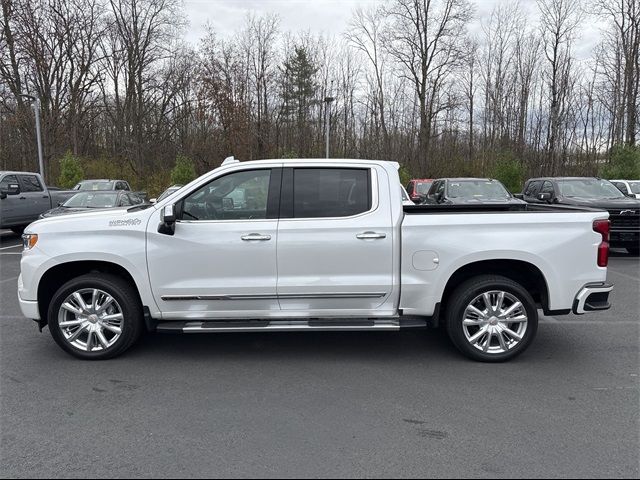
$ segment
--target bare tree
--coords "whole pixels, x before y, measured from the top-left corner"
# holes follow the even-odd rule
[[[571,72],[572,60],[571,49],[576,29],[580,21],[579,3],[570,0],[538,0],[538,4],[541,14],[541,34],[543,41],[545,55],[548,62],[547,83],[550,103],[546,145],[548,167],[552,173],[557,173],[559,166],[559,155],[560,130],[563,120],[562,115],[565,108],[566,92],[562,87],[567,85]]]
[[[434,134],[436,117],[449,106],[446,102],[442,102],[441,89],[454,69],[458,67],[463,57],[461,50],[465,27],[471,17],[473,9],[466,0],[443,0],[439,2],[432,0],[395,0],[384,9],[391,19],[391,23],[385,34],[385,47],[402,68],[401,75],[411,81],[414,87],[419,107],[418,166],[423,170],[427,171],[431,138]]]
[[[372,75],[375,80],[375,88],[373,101],[377,106],[376,111],[379,118],[383,141],[383,155],[389,155],[391,150],[390,141],[385,112],[385,76],[386,56],[382,43],[384,14],[382,10],[371,8],[367,10],[356,8],[349,29],[345,35],[351,45],[364,54],[369,61],[373,71]]]

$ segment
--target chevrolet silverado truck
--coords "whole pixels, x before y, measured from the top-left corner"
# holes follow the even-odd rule
[[[526,182],[523,193],[524,200],[531,203],[541,203],[595,208],[608,211],[611,224],[610,243],[612,248],[625,248],[631,254],[637,257],[640,253],[640,200],[626,197],[619,189],[610,182],[604,179],[588,177],[560,177],[558,178],[541,178],[531,179]]]
[[[105,359],[124,353],[144,331],[195,333],[308,331],[397,331],[404,328],[445,327],[456,348],[472,359],[489,362],[505,361],[522,353],[532,343],[537,331],[539,310],[554,316],[608,309],[612,286],[607,283],[609,213],[586,208],[524,205],[403,206],[397,162],[354,160],[268,160],[245,162],[230,160],[154,205],[135,206],[127,210],[95,212],[41,220],[30,225],[25,233],[18,292],[22,314],[49,328],[54,340],[66,351],[82,359]]]
[[[21,234],[27,225],[38,218],[41,214],[57,206],[78,192],[60,190],[46,186],[39,174],[27,172],[0,171],[0,229],[8,228],[16,233]]]

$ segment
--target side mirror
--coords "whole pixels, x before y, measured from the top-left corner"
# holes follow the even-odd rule
[[[164,207],[161,212],[161,222],[158,227],[158,232],[162,234],[170,235],[174,235],[175,231],[175,224],[176,220],[175,211],[175,205],[171,204]]]
[[[538,194],[538,200],[543,201],[550,202],[552,199],[552,194],[547,192],[548,193],[542,193]]]
[[[4,192],[7,195],[17,195],[21,193],[21,190],[19,184],[9,184]]]
[[[156,198],[151,198],[149,201],[149,203],[154,204],[158,201],[157,200]]]
[[[437,203],[441,203],[443,200],[444,196],[442,192],[437,192],[434,197]]]
[[[418,204],[423,204],[425,203],[427,199],[427,195],[421,194],[419,194],[415,196],[417,197],[415,201]]]

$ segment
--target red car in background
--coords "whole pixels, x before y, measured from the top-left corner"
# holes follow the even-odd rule
[[[416,203],[422,203],[424,200],[429,190],[432,183],[433,183],[433,179],[411,179],[406,188],[408,194],[411,200]]]

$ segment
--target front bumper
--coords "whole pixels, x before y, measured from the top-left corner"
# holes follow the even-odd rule
[[[24,316],[28,318],[36,320],[40,320],[40,315],[38,306],[38,302],[35,300],[23,300],[22,295],[24,288],[21,274],[18,279],[18,297],[20,308]]]
[[[614,285],[602,283],[594,283],[585,285],[576,296],[573,306],[573,313],[578,314],[582,314],[594,311],[606,310],[610,308],[609,295],[613,288]]]

